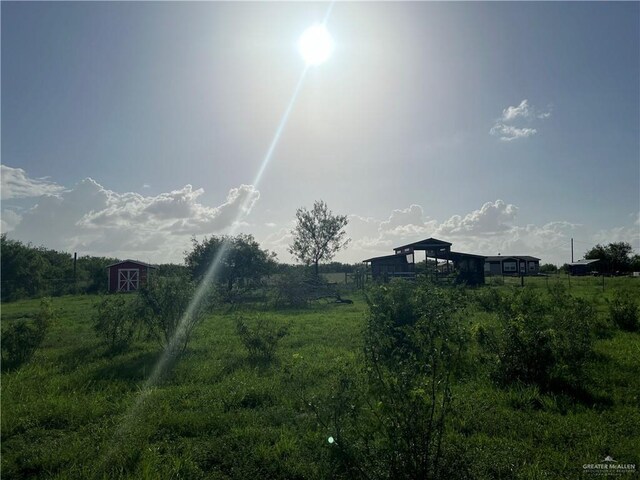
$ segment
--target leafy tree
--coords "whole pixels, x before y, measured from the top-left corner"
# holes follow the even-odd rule
[[[44,285],[43,277],[45,270],[46,262],[39,250],[15,240],[8,239],[5,233],[0,236],[0,257],[2,284],[2,301],[13,300],[27,296],[34,296],[40,292]]]
[[[348,224],[347,216],[333,215],[323,200],[314,202],[313,210],[309,211],[305,208],[299,208],[296,213],[297,224],[293,232],[294,240],[288,251],[297,259],[307,265],[313,264],[315,275],[319,274],[319,262],[324,261],[330,261],[336,253],[347,245],[350,240],[343,229]]]
[[[599,272],[625,272],[630,271],[632,264],[633,247],[627,242],[614,242],[605,246],[598,244],[589,250],[584,257],[586,259],[596,259],[601,260],[594,265]]]
[[[234,237],[224,236],[213,236],[209,238],[205,237],[200,243],[196,238],[192,238],[193,250],[185,254],[185,262],[194,280],[200,281],[217,255],[225,245],[228,250],[221,258],[221,267],[218,279],[226,284],[229,292],[237,281],[259,281],[262,277],[271,273],[275,267],[275,254],[261,249],[259,244],[252,235],[240,234]]]
[[[540,272],[543,273],[554,273],[558,272],[558,267],[553,264],[547,263],[540,266]]]

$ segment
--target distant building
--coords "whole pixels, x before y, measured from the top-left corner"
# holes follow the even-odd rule
[[[112,264],[106,267],[108,272],[108,290],[110,293],[121,292],[132,292],[137,290],[140,286],[145,285],[148,281],[151,271],[158,268],[146,263],[128,259],[117,263]]]
[[[486,257],[484,268],[485,274],[490,275],[535,275],[539,273],[540,263],[540,259],[532,256],[503,256],[499,255]]]
[[[435,271],[436,279],[438,275],[447,276],[455,273],[455,282],[464,283],[471,285],[484,284],[484,272],[483,268],[485,257],[483,256],[451,251],[451,243],[433,238],[423,240],[394,248],[395,254],[391,255],[370,258],[362,261],[371,265],[371,274],[373,279],[385,281],[392,277],[415,278],[416,251],[424,251],[425,262],[431,262],[436,266]]]
[[[568,264],[569,274],[578,276],[581,275],[586,275],[590,273],[594,270],[595,265],[594,264],[600,260],[598,259],[582,259]]]

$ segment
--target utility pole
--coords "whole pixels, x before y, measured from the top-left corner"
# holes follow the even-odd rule
[[[572,237],[571,240],[571,263],[574,263],[574,241]]]

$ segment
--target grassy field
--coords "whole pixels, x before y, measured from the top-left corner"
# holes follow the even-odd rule
[[[364,298],[357,292],[353,304],[319,303],[307,309],[274,311],[256,305],[239,313],[250,318],[260,315],[290,329],[282,340],[273,363],[251,362],[235,331],[234,316],[223,311],[210,315],[198,329],[186,355],[175,362],[154,386],[145,384],[162,352],[156,343],[140,339],[126,352],[111,356],[92,331],[91,314],[98,297],[72,296],[52,299],[57,318],[38,351],[27,364],[2,374],[2,478],[207,478],[220,479],[307,478],[331,478],[332,446],[326,439],[336,433],[322,426],[304,402],[307,395],[330,395],[337,371],[360,360],[366,306]],[[640,464],[640,334],[613,329],[595,342],[596,355],[587,366],[588,380],[581,398],[544,393],[533,387],[515,386],[500,389],[492,383],[480,358],[471,357],[471,368],[455,382],[453,408],[449,428],[452,443],[460,454],[461,478],[506,479],[584,479],[583,464],[600,462],[607,454],[624,463]],[[606,278],[603,292],[601,278],[571,279],[571,294],[595,303],[600,316],[606,317],[607,301],[616,290],[626,290],[640,297],[640,279]],[[40,305],[38,299],[2,304],[2,325],[34,315]],[[492,324],[492,314],[476,308],[468,312],[473,325]],[[527,288],[545,289],[567,279],[525,279]]]

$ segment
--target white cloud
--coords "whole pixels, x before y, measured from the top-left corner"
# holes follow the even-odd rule
[[[198,201],[204,190],[187,185],[180,189],[154,196],[145,196],[135,193],[118,193],[105,188],[91,178],[87,178],[71,189],[52,195],[41,196],[36,204],[19,218],[3,212],[3,229],[12,227],[11,238],[66,251],[77,251],[87,254],[138,257],[151,256],[162,261],[182,261],[182,251],[188,246],[190,235],[223,233],[233,226],[241,223],[249,213],[259,197],[259,193],[252,185],[244,185],[230,190],[224,203],[216,207],[207,206]]]
[[[541,258],[544,263],[563,264],[571,259],[571,238],[581,239],[583,245],[615,241],[629,241],[636,249],[640,249],[640,227],[635,224],[637,216],[630,220],[630,225],[605,231],[593,232],[583,225],[561,220],[550,221],[539,225],[518,222],[521,212],[517,206],[500,200],[487,202],[478,209],[466,213],[453,215],[441,222],[431,219],[424,214],[424,208],[419,205],[412,205],[405,209],[394,210],[386,220],[349,214],[348,234],[353,238],[349,250],[340,253],[336,259],[340,261],[357,262],[369,257],[393,254],[394,247],[431,237],[453,242],[452,250],[483,255],[516,255],[531,255]],[[576,259],[582,255],[576,247]],[[418,254],[418,259],[424,258]]]
[[[63,191],[63,187],[45,179],[37,179],[29,178],[23,169],[9,167],[5,165],[0,165],[1,187],[1,199],[4,200],[18,198],[38,197],[47,194],[53,194]]]
[[[14,230],[21,220],[21,216],[17,213],[12,210],[6,209],[2,211],[0,223],[0,233],[6,233]]]
[[[537,134],[538,130],[530,126],[518,125],[514,124],[525,120],[529,124],[536,120],[543,120],[551,117],[551,109],[550,105],[546,111],[540,111],[529,104],[527,99],[523,99],[518,106],[509,106],[503,110],[501,117],[495,122],[489,132],[491,135],[499,137],[501,141],[512,141],[517,139],[530,137]]]
[[[436,233],[440,235],[457,234],[477,234],[482,235],[500,233],[509,230],[517,214],[518,208],[511,204],[507,204],[503,201],[499,199],[494,202],[487,202],[479,209],[467,214],[463,217],[455,214],[436,228]]]
[[[505,141],[510,141],[522,138],[526,138],[535,135],[537,132],[537,130],[533,128],[519,128],[512,126],[506,125],[501,123],[497,123],[490,129],[490,134],[494,136],[499,136],[500,140]]]
[[[502,120],[506,122],[511,121],[519,117],[523,117],[528,118],[531,114],[531,110],[528,104],[528,100],[524,98],[518,106],[510,106],[503,110],[502,116]]]

